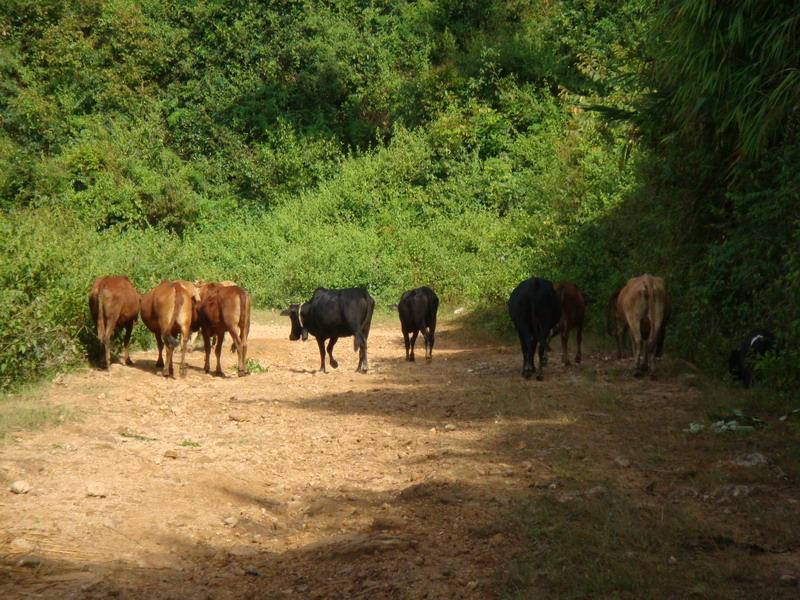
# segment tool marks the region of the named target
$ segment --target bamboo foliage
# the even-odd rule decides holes
[[[670,90],[668,105],[675,127],[685,134],[695,135],[699,124],[704,130],[710,127],[715,140],[738,155],[759,156],[783,134],[785,121],[800,107],[800,13],[794,3],[753,0],[730,2],[711,0],[665,0],[656,16],[655,39],[659,49],[656,71],[661,87]]]

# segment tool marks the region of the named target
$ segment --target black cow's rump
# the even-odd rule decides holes
[[[509,314],[518,332],[523,356],[523,365],[522,376],[529,377],[535,372],[534,357],[538,347],[540,367],[537,379],[543,379],[542,369],[546,361],[545,355],[549,333],[558,323],[561,317],[561,307],[559,298],[551,282],[540,278],[531,278],[520,283],[512,292],[508,302]]]
[[[434,343],[437,314],[439,302],[438,297],[431,288],[425,286],[404,292],[398,304],[398,309],[405,346],[406,360],[415,361],[414,350],[415,343],[419,333],[422,332],[425,344],[425,355],[427,360],[431,360]]]

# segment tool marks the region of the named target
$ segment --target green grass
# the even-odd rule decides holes
[[[189,439],[183,439],[185,440],[181,441],[179,445],[183,447],[199,448],[200,447],[200,443],[194,441]]]

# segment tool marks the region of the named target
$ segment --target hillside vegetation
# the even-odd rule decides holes
[[[767,377],[783,390],[798,384],[800,328],[800,116],[799,15],[788,5],[746,1],[724,5],[698,0],[594,0],[254,1],[2,0],[0,7],[0,333],[0,387],[10,388],[47,370],[81,360],[94,342],[85,296],[98,274],[127,273],[142,292],[165,277],[235,279],[251,291],[257,307],[277,307],[304,298],[317,286],[367,285],[380,304],[395,302],[403,288],[431,284],[445,301],[488,309],[504,327],[504,302],[516,282],[533,274],[575,281],[591,296],[594,327],[602,327],[605,297],[629,277],[646,271],[665,275],[676,306],[668,350],[720,371],[730,344],[753,326],[771,326],[785,341],[785,352],[761,365]]]

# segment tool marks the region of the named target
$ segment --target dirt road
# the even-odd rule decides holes
[[[753,577],[732,587],[745,593],[769,589],[769,597],[794,594],[788,576],[797,573],[796,527],[777,525],[797,517],[797,484],[775,476],[773,464],[748,469],[728,465],[731,458],[752,448],[748,440],[719,441],[682,432],[697,417],[700,392],[692,376],[666,373],[656,381],[633,380],[628,366],[591,351],[581,367],[562,367],[555,352],[544,382],[521,380],[517,345],[470,342],[454,321],[442,324],[432,362],[405,363],[398,327],[389,321],[372,326],[369,375],[353,373],[357,359],[347,338],[338,344],[339,369],[326,375],[314,372],[319,363],[315,344],[288,341],[288,324],[276,317],[252,328],[249,353],[269,370],[243,378],[234,377],[235,355],[224,352],[225,379],[203,374],[201,351],[190,353],[188,377],[168,381],[154,373],[154,352],[134,354],[135,367],[113,366],[110,371],[84,370],[58,379],[42,391],[51,402],[65,406],[78,417],[57,427],[16,434],[0,448],[0,556],[0,597],[248,598],[491,598],[505,595],[546,596],[565,589],[557,573],[569,578],[571,548],[559,549],[558,527],[572,520],[580,529],[596,518],[583,510],[594,505],[602,516],[623,497],[634,516],[676,509],[703,525],[663,540],[663,547],[609,549],[611,560],[639,562],[645,577],[664,577],[666,595],[684,596],[688,586],[719,559],[732,568],[747,560]],[[756,511],[774,515],[774,528],[752,527],[741,518]],[[722,532],[732,543],[707,553],[702,540]],[[731,481],[751,490],[725,499],[716,491]],[[27,494],[10,494],[8,484],[23,478],[33,487]],[[525,516],[533,505],[535,515],[551,514],[546,524]],[[694,595],[714,595],[724,588],[709,586]],[[553,565],[550,554],[560,551],[565,564]],[[764,549],[753,558],[744,543]],[[714,465],[708,478],[702,465]]]

